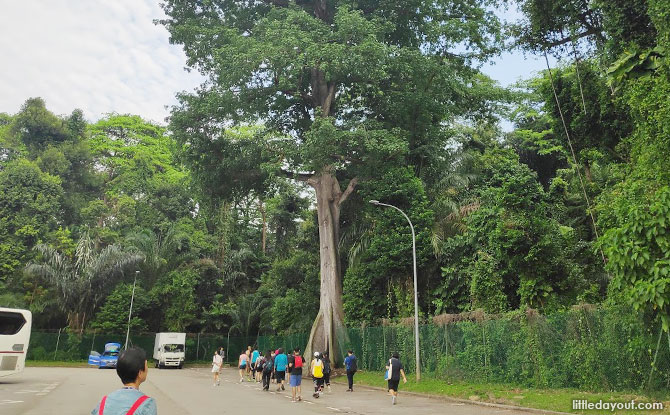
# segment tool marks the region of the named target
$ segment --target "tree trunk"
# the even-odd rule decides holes
[[[262,233],[261,237],[262,241],[262,251],[264,255],[266,253],[267,231],[267,220],[266,213],[263,201],[259,198],[259,208],[262,218]]]
[[[343,358],[340,348],[347,340],[338,336],[346,335],[344,320],[342,293],[342,285],[339,250],[338,251],[340,206],[354,189],[357,181],[353,178],[344,194],[341,190],[337,179],[330,168],[326,168],[323,172],[309,179],[308,183],[316,190],[320,251],[320,308],[311,330],[309,340],[305,350],[305,357],[310,358],[313,352],[320,352],[327,351],[333,364],[341,363]]]

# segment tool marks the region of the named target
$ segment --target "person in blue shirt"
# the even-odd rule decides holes
[[[251,357],[251,374],[258,383],[260,381],[256,368],[256,363],[260,355],[259,350],[258,352],[257,348],[253,350]]]
[[[285,390],[285,385],[284,387],[286,370],[288,362],[288,359],[282,348],[278,349],[278,353],[275,357],[274,366],[275,364],[275,378],[278,385],[277,391]]]
[[[345,366],[348,382],[348,387],[347,392],[353,392],[353,377],[357,370],[357,360],[352,350],[348,350],[348,356],[344,359]]]
[[[123,384],[123,388],[119,389],[104,397],[98,405],[91,413],[93,415],[157,415],[157,407],[154,399],[147,396],[139,391],[139,385],[147,380],[148,368],[146,358],[146,353],[141,349],[133,347],[122,351],[118,359],[116,370]]]

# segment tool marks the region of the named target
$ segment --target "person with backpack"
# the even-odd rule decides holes
[[[396,352],[394,352],[386,368],[388,371],[388,388],[391,393],[392,399],[392,405],[395,405],[398,394],[398,388],[401,375],[405,384],[407,381],[403,367],[403,366],[399,359],[399,354]]]
[[[273,371],[274,363],[272,356],[272,354],[269,349],[265,356],[262,368],[262,384],[263,390],[268,391],[270,384],[270,378]]]
[[[157,407],[154,399],[151,398],[139,391],[140,384],[147,380],[148,368],[146,358],[146,353],[141,349],[132,347],[121,352],[117,362],[116,371],[124,387],[102,398],[98,406],[91,411],[91,415],[157,415]]]
[[[348,350],[347,354],[348,354],[344,361],[347,377],[348,383],[348,387],[347,392],[353,392],[353,377],[357,370],[357,359],[352,350]]]
[[[331,366],[328,354],[328,352],[323,352],[321,355],[324,366],[323,375],[324,373],[323,379],[324,377],[324,383],[328,390],[328,392],[331,392],[330,381]]]
[[[261,383],[262,379],[262,373],[265,362],[265,356],[261,353],[259,351],[259,356],[256,361],[255,368],[255,376],[258,383]]]
[[[292,402],[302,401],[301,392],[301,383],[302,377],[303,359],[300,353],[300,349],[295,347],[291,360],[289,361],[290,377],[290,384],[292,391]]]
[[[312,376],[313,378],[315,391],[313,395],[314,398],[319,398],[321,392],[323,388],[324,380],[324,364],[318,351],[314,353],[314,358],[311,363],[310,367]]]

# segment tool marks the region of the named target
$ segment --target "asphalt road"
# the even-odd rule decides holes
[[[229,369],[223,371],[221,386],[213,387],[209,369],[201,368],[160,370],[151,368],[146,382],[140,387],[143,392],[156,399],[159,415],[258,414],[289,414],[293,415],[350,413],[355,414],[398,414],[519,415],[528,413],[449,402],[442,400],[403,395],[401,386],[397,405],[392,406],[390,397],[382,391],[358,388],[352,393],[347,393],[344,385],[334,384],[331,393],[327,393],[316,399],[312,398],[313,387],[310,379],[303,379],[303,402],[291,403],[289,387],[285,392],[275,392],[272,386],[269,392],[260,391],[260,384],[248,382],[240,383],[236,371]],[[28,367],[23,374],[0,378],[0,415],[13,415],[90,414],[102,396],[120,387],[120,382],[114,370],[100,370],[93,368],[42,368]]]

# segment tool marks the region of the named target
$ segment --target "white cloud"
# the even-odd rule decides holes
[[[153,20],[164,16],[156,0],[26,0],[22,1],[3,1],[0,16],[0,112],[16,113],[27,98],[38,96],[44,98],[49,109],[58,114],[67,114],[76,108],[81,108],[89,120],[93,121],[110,112],[137,114],[162,124],[169,111],[164,106],[175,104],[175,92],[192,89],[203,81],[196,72],[187,73],[184,69],[185,57],[179,45],[169,45],[168,34],[164,27],[154,24]]]

